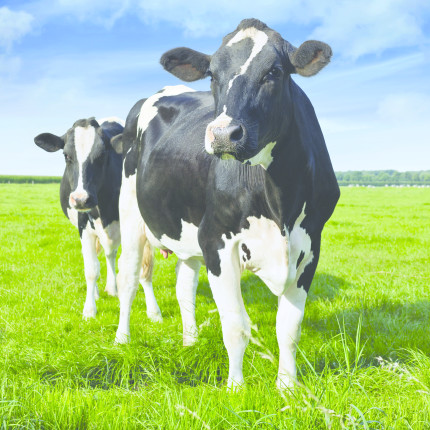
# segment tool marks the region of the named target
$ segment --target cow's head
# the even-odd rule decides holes
[[[165,53],[160,60],[166,70],[185,81],[192,81],[209,76],[211,80],[211,88],[215,102],[215,119],[207,126],[205,138],[205,148],[208,153],[218,155],[224,158],[233,157],[243,162],[255,156],[267,145],[276,141],[288,125],[292,111],[289,89],[290,74],[297,73],[303,76],[311,76],[319,72],[330,60],[332,53],[331,49],[327,44],[317,41],[306,41],[298,48],[294,47],[277,33],[258,20],[248,19],[242,21],[236,30],[225,37],[219,49],[211,56],[186,48],[176,48]]]
[[[101,186],[107,162],[107,158],[106,154],[110,144],[109,138],[105,134],[97,121],[93,118],[77,120],[73,126],[64,135],[60,137],[50,133],[42,133],[34,138],[36,145],[49,152],[54,152],[62,149],[65,157],[66,167],[63,179],[69,182],[71,192],[69,196],[69,206],[80,211],[86,212],[98,205],[97,193]]]

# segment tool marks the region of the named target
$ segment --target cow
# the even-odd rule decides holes
[[[50,153],[63,149],[66,165],[60,188],[60,199],[62,210],[74,226],[78,228],[82,246],[87,291],[83,314],[83,318],[91,318],[96,316],[96,300],[99,295],[96,283],[100,273],[100,266],[97,254],[99,243],[105,251],[107,270],[107,279],[105,291],[110,295],[116,296],[117,292],[115,267],[117,250],[120,244],[120,233],[118,204],[122,173],[122,157],[116,153],[112,146],[114,139],[120,140],[124,127],[124,121],[117,118],[108,118],[100,120],[90,118],[77,120],[62,137],[49,133],[42,133],[34,138],[35,144]],[[145,293],[152,306],[147,308],[161,315],[150,284],[145,286]],[[141,270],[143,278],[152,274],[152,267],[146,262],[146,271]]]
[[[246,19],[231,33],[225,36],[219,49],[211,56],[186,48],[175,48],[163,54],[160,61],[165,70],[186,82],[211,77],[211,92],[197,92],[184,86],[168,87],[134,106],[128,116],[123,134],[124,176],[135,183],[137,203],[143,221],[135,214],[141,240],[178,256],[176,289],[183,321],[183,343],[188,346],[196,341],[195,300],[199,266],[205,263],[209,282],[220,316],[224,343],[229,357],[228,387],[233,388],[243,384],[243,356],[250,337],[251,325],[241,296],[240,279],[243,270],[248,269],[257,275],[278,298],[276,332],[279,348],[278,388],[291,387],[296,379],[296,350],[300,335],[306,299],[319,259],[322,228],[333,212],[340,195],[339,189],[322,133],[311,102],[290,76],[295,73],[304,76],[313,76],[329,63],[333,51],[326,43],[308,40],[297,49],[258,19]],[[126,342],[129,336],[128,318],[133,294],[137,287],[136,278],[139,264],[138,257],[133,268],[126,268],[134,277],[119,271],[120,277],[129,283],[118,283],[121,311],[116,340]]]

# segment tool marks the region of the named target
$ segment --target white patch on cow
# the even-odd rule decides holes
[[[114,116],[110,117],[108,117],[100,119],[97,119],[98,124],[100,125],[104,123],[105,122],[113,122],[118,123],[124,127],[125,127],[125,122],[124,120]]]
[[[303,319],[307,294],[303,287],[298,287],[297,284],[293,284],[279,297],[278,304],[278,309],[276,319],[276,331],[280,354],[279,357],[279,366],[277,383],[278,389],[292,388],[296,379],[296,352],[301,332],[301,323]]]
[[[183,327],[183,346],[192,346],[197,340],[198,331],[195,316],[195,309],[196,293],[201,263],[202,262],[198,259],[193,258],[185,261],[179,259],[176,268],[177,281],[176,284],[176,294],[180,308]]]
[[[311,247],[311,239],[309,235],[301,225],[306,215],[305,213],[306,203],[305,203],[299,216],[295,222],[293,228],[289,234],[288,243],[289,241],[289,273],[287,283],[287,287],[297,281],[303,273],[307,265],[311,263],[314,256]],[[302,252],[305,255],[297,268],[297,262],[299,259]]]
[[[142,262],[145,245],[147,238],[146,234],[147,230],[138,207],[136,193],[136,174],[126,177],[123,171],[119,203],[122,252],[118,264],[118,294],[120,301],[120,317],[116,334],[115,343],[125,343],[129,341],[130,337],[130,319],[131,307],[140,282],[145,292],[148,317],[154,321],[162,321],[161,313],[153,292],[151,275],[146,278],[142,276]]]
[[[83,318],[94,318],[96,314],[96,297],[97,285],[96,283],[100,273],[100,264],[97,256],[96,247],[96,236],[94,231],[90,228],[83,228],[81,240],[84,263],[85,276],[87,285],[87,292],[83,312]]]
[[[194,257],[202,258],[203,255],[198,242],[198,227],[181,219],[181,232],[180,239],[178,240],[173,239],[164,234],[159,240],[153,235],[147,227],[147,235],[150,242],[154,247],[170,250],[177,255],[180,260],[187,260]]]
[[[188,92],[194,92],[195,90],[183,85],[179,85],[175,86],[167,86],[163,88],[160,92],[153,95],[148,98],[143,104],[139,113],[137,125],[137,136],[141,135],[147,128],[150,122],[155,118],[158,113],[158,110],[156,106],[154,106],[157,101],[163,97],[169,96],[173,96]]]
[[[215,276],[209,269],[208,274],[208,278],[212,292],[221,320],[224,344],[227,350],[229,359],[229,372],[227,386],[232,389],[243,384],[243,356],[251,334],[249,317],[244,306],[240,286],[241,268],[239,258],[238,246],[240,239],[240,234],[228,240],[225,234],[222,237],[226,246],[219,251],[221,270],[220,276]]]
[[[85,127],[76,127],[74,131],[75,135],[75,147],[76,155],[78,163],[78,181],[76,189],[70,194],[83,199],[88,195],[87,191],[84,189],[83,180],[83,175],[82,168],[83,164],[87,159],[90,154],[95,141],[96,132],[94,126],[89,126]],[[70,206],[74,205],[72,198],[69,198],[69,202]]]
[[[275,146],[277,142],[272,142],[270,143],[269,143],[256,154],[256,155],[249,159],[244,161],[244,163],[248,163],[253,166],[256,165],[261,165],[266,171],[272,162],[273,162],[272,151]]]
[[[251,27],[239,31],[227,44],[228,47],[230,47],[234,44],[239,42],[249,37],[253,42],[253,47],[251,51],[250,55],[246,61],[241,67],[239,72],[231,79],[229,83],[227,92],[231,89],[234,81],[238,76],[245,74],[248,68],[252,61],[264,47],[268,40],[267,34],[253,27]]]
[[[71,223],[77,228],[78,228],[78,211],[75,209],[71,208],[67,208],[67,215]]]
[[[213,132],[214,128],[226,128],[231,124],[232,118],[226,114],[226,106],[223,106],[223,112],[216,118],[211,122],[207,126],[205,134],[205,149],[209,154],[213,154],[214,152],[212,145],[215,139]]]

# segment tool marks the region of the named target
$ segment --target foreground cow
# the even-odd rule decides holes
[[[224,343],[229,357],[228,386],[243,383],[242,367],[243,357],[250,335],[250,324],[241,295],[240,274],[246,268],[259,276],[279,299],[276,323],[277,337],[280,351],[278,387],[291,385],[296,376],[295,354],[307,295],[319,259],[321,231],[332,213],[339,197],[339,189],[319,125],[310,101],[290,77],[293,72],[312,77],[330,61],[331,48],[319,41],[307,41],[297,49],[261,22],[253,19],[242,21],[236,30],[225,37],[221,46],[212,57],[186,48],[173,49],[162,56],[161,62],[166,70],[187,82],[211,76],[211,92],[195,92],[183,86],[167,88],[144,101],[138,102],[129,114],[123,134],[125,177],[135,179],[138,204],[145,226],[140,225],[141,242],[148,239],[153,246],[173,251],[179,258],[177,269],[177,292],[184,326],[184,344],[194,343],[197,333],[194,310],[198,271],[202,261],[206,263],[210,285],[221,319]],[[122,279],[131,283],[118,283],[121,313],[116,341],[125,341],[129,335],[128,327],[129,305],[137,288],[138,261],[133,267],[122,268],[132,274],[120,273]]]
[[[62,149],[65,157],[66,165],[60,188],[60,199],[63,212],[78,229],[81,239],[87,289],[87,293],[83,313],[84,318],[96,316],[96,301],[98,294],[96,282],[100,272],[100,266],[96,251],[98,239],[105,251],[107,267],[107,275],[106,292],[111,295],[117,295],[115,268],[116,255],[120,240],[118,201],[121,183],[122,165],[122,157],[115,152],[111,145],[111,139],[123,132],[123,121],[115,119],[109,119],[97,121],[93,118],[77,120],[72,127],[61,137],[48,133],[39,134],[34,140],[37,145],[46,151],[53,152]]]

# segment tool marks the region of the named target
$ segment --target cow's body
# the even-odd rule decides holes
[[[100,271],[100,266],[97,254],[97,240],[105,251],[107,267],[107,275],[106,292],[111,295],[117,295],[115,268],[115,260],[120,238],[118,202],[121,183],[122,159],[113,149],[110,142],[112,138],[122,133],[124,122],[117,119],[108,119],[97,121],[90,118],[76,121],[72,128],[62,137],[56,136],[49,133],[43,133],[35,138],[36,144],[50,153],[62,149],[66,159],[66,166],[60,188],[60,199],[62,210],[74,226],[78,228],[82,246],[87,292],[83,313],[84,318],[94,317],[96,313],[96,305],[95,301],[98,297],[97,282]]]
[[[179,256],[177,290],[184,328],[184,344],[194,343],[197,333],[194,310],[198,271],[202,261],[206,264],[209,281],[221,318],[224,341],[229,357],[229,386],[242,383],[242,359],[250,334],[250,325],[240,292],[240,274],[248,268],[261,278],[279,299],[276,328],[280,352],[278,385],[289,385],[295,377],[295,355],[306,298],[319,258],[321,231],[332,212],[339,197],[339,190],[316,116],[309,100],[289,76],[294,65],[282,56],[282,72],[272,70],[280,67],[280,44],[285,42],[259,21],[247,20],[242,23],[235,32],[225,38],[222,46],[212,58],[200,55],[197,62],[184,47],[167,53],[162,62],[166,69],[186,80],[193,80],[204,75],[205,68],[218,77],[212,85],[212,92],[195,92],[182,86],[167,88],[138,105],[129,115],[124,132],[125,176],[136,179],[136,192],[139,209],[145,224],[143,241],[148,239],[153,246],[170,250]],[[121,316],[116,340],[124,340],[129,334],[123,309],[132,304],[126,297],[137,285],[120,286]],[[319,43],[311,53],[305,53],[311,68],[327,45]],[[263,52],[267,56],[262,73],[255,67]],[[250,85],[251,81],[260,82],[257,91]],[[241,67],[231,67],[236,59]],[[239,52],[230,51],[237,44]],[[275,49],[267,43],[273,41]]]

